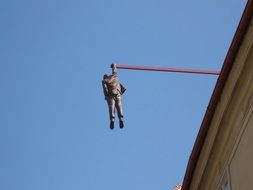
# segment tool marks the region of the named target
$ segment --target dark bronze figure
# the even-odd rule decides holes
[[[115,107],[116,107],[119,120],[119,124],[120,128],[123,128],[124,126],[123,119],[123,115],[122,96],[126,89],[123,86],[119,81],[118,74],[117,76],[116,69],[116,65],[114,64],[111,65],[112,70],[112,74],[110,75],[105,74],[102,81],[103,90],[105,97],[105,101],[106,99],[109,109],[110,125],[110,129],[113,129],[114,127],[115,115]]]

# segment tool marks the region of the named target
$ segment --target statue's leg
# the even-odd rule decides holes
[[[108,97],[107,101],[109,110],[109,115],[111,122],[113,120],[114,122],[115,114],[115,101],[113,97]]]
[[[121,96],[117,96],[119,97],[116,97],[116,106],[118,117],[119,119],[123,119],[123,111],[122,100]]]
[[[114,129],[114,125],[115,111],[115,101],[113,97],[108,97],[107,100],[109,110],[110,124],[110,129]]]
[[[123,118],[123,111],[122,100],[121,96],[118,96],[116,99],[116,107],[119,120],[120,128],[123,128],[124,127]]]

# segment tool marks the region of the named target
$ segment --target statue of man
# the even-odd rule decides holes
[[[106,99],[109,109],[110,125],[110,129],[114,129],[115,113],[115,107],[116,107],[119,120],[119,124],[120,128],[123,128],[124,126],[123,119],[123,115],[122,96],[126,89],[123,86],[119,81],[118,74],[117,76],[116,69],[116,64],[111,64],[112,72],[112,74],[110,75],[105,74],[102,81],[103,90],[105,97],[105,101]]]

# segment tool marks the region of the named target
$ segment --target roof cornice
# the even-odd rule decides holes
[[[248,25],[253,13],[253,0],[248,0],[243,13],[235,34],[233,38],[232,42],[228,51],[222,67],[221,72],[214,89],[201,125],[190,156],[187,167],[182,186],[182,190],[189,190],[194,173],[198,160],[206,138],[207,134],[209,128],[216,109],[217,105],[222,93],[223,89],[228,77],[239,49],[242,42],[245,34],[247,30]]]

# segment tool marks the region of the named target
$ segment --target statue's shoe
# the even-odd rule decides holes
[[[110,129],[113,130],[114,128],[114,121],[111,121],[110,124]]]
[[[119,122],[120,129],[121,127],[121,130],[124,126],[124,123],[121,119]]]

